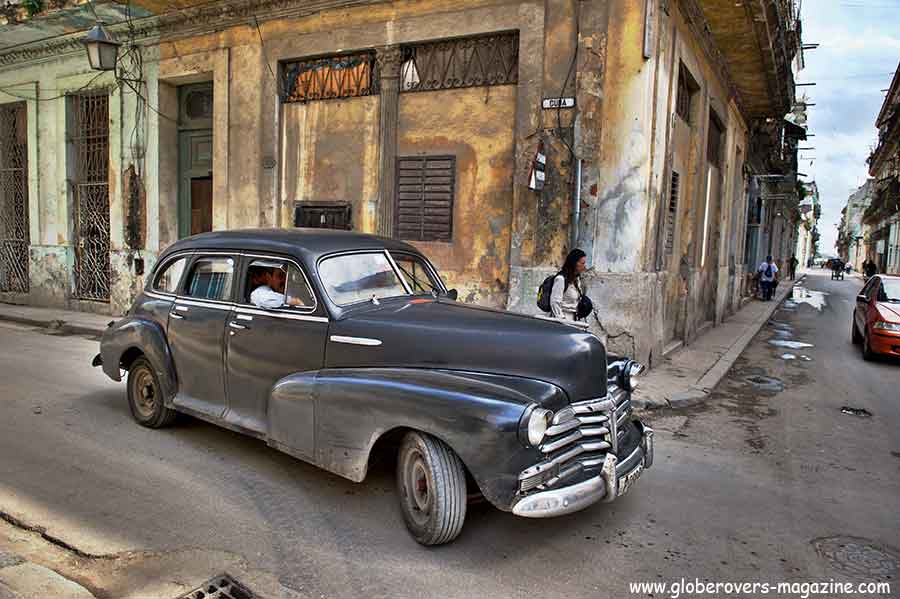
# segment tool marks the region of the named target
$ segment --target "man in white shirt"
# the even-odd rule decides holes
[[[281,268],[271,268],[265,272],[265,284],[256,287],[251,293],[250,299],[253,304],[259,307],[269,309],[282,307],[286,305],[295,306],[302,306],[303,304],[299,298],[290,297],[286,297],[285,292],[286,272]]]
[[[768,255],[765,262],[761,263],[758,269],[760,284],[762,288],[764,301],[768,301],[772,299],[776,279],[778,271],[778,267],[773,263],[773,256]]]

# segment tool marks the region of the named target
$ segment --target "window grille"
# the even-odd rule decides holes
[[[405,92],[428,91],[470,87],[514,84],[518,83],[518,53],[519,37],[517,32],[506,33],[422,43],[404,46],[402,50],[401,91]]]
[[[74,160],[72,186],[74,191],[75,217],[74,229],[75,251],[75,297],[79,299],[102,301],[108,301],[110,297],[110,239],[109,174],[109,103],[107,94],[88,93],[69,96],[73,127],[71,139]]]
[[[28,216],[27,113],[25,101],[0,106],[0,291],[25,293],[29,292],[29,223]]]
[[[379,82],[375,51],[366,51],[357,53],[287,62],[283,66],[283,101],[288,103],[347,98],[374,95],[379,93]]]
[[[686,68],[682,64],[679,69],[678,82],[678,86],[676,96],[676,114],[686,123],[691,124],[691,115],[692,99],[697,87],[688,73]]]
[[[395,230],[397,237],[408,240],[421,241],[450,241],[452,237],[452,219],[456,172],[454,156],[416,156],[397,158],[397,193]]]
[[[680,176],[678,172],[672,171],[671,176],[671,182],[669,199],[665,225],[666,227],[665,250],[667,256],[671,256],[674,250],[675,228],[677,220],[678,200],[680,189]]]

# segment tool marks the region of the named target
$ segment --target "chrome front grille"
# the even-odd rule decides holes
[[[520,493],[551,488],[566,480],[581,474],[585,469],[600,468],[608,451],[616,454],[625,433],[624,427],[630,417],[632,411],[629,393],[611,384],[607,397],[573,403],[555,414],[540,446],[540,450],[546,459],[520,473]]]

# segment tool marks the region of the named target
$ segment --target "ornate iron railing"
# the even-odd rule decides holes
[[[427,91],[469,87],[514,84],[518,83],[518,55],[519,37],[517,32],[506,33],[422,43],[404,46],[401,68],[401,92]]]
[[[98,301],[108,301],[110,297],[110,218],[109,195],[109,107],[108,94],[93,94],[70,95],[70,106],[72,115],[73,135],[69,138],[73,146],[74,168],[73,188],[75,201],[75,226],[74,230],[75,250],[75,298]]]
[[[373,95],[379,93],[379,82],[375,51],[365,51],[356,53],[288,62],[283,65],[283,78],[282,85],[284,102],[302,102],[355,97]]]
[[[29,222],[28,215],[27,114],[25,101],[0,106],[0,291],[25,293],[29,292]]]

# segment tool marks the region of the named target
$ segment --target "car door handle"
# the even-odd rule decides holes
[[[244,330],[250,328],[246,326],[232,321],[232,322],[227,323],[229,324],[227,325],[233,329]]]

